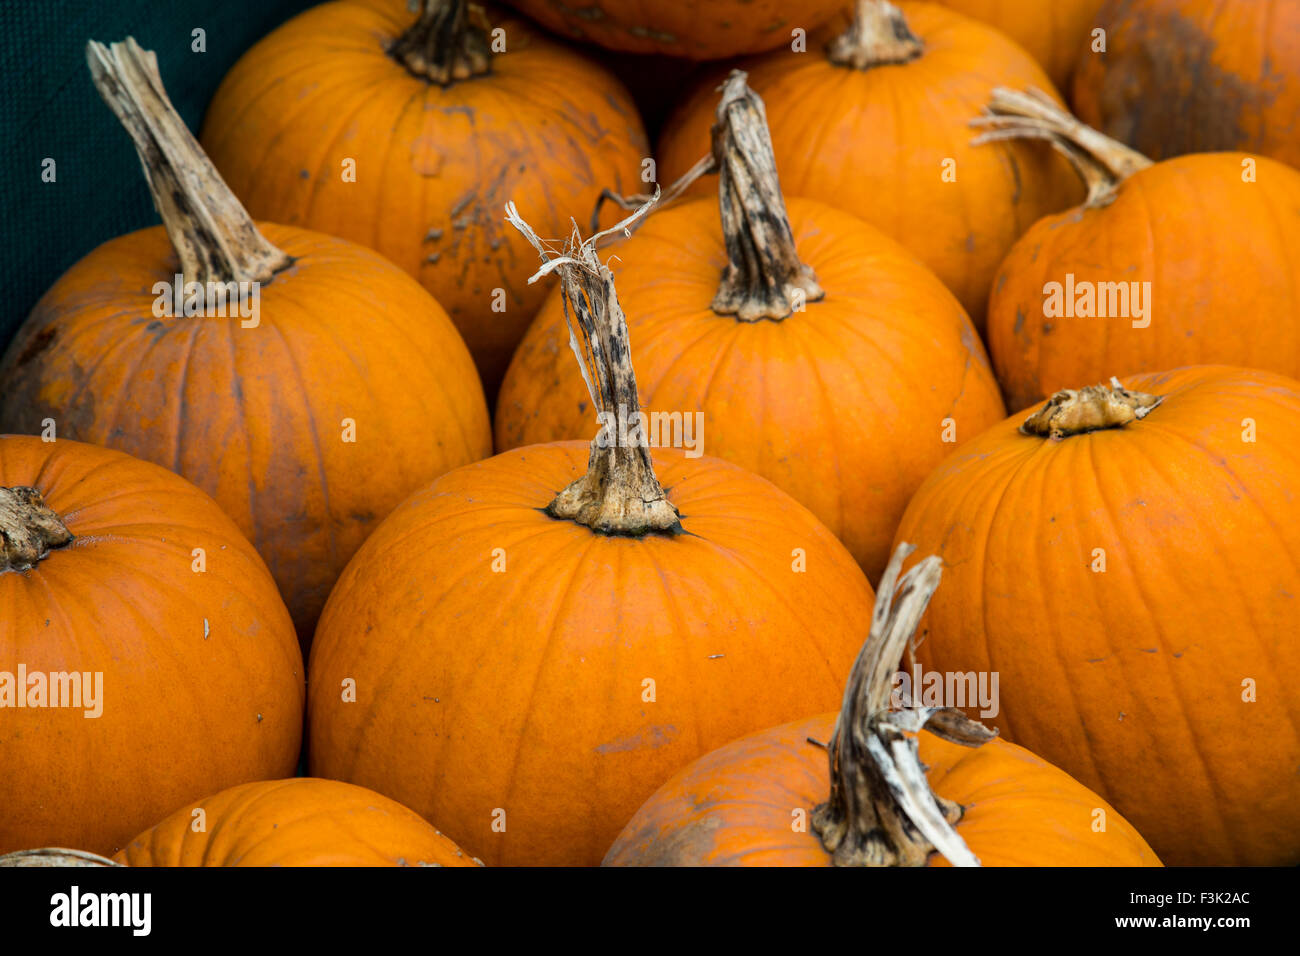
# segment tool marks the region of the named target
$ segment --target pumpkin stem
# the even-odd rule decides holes
[[[865,70],[880,66],[906,63],[921,56],[924,50],[923,41],[912,33],[901,11],[887,0],[857,0],[852,20],[847,30],[828,44],[827,51],[830,61],[840,67]]]
[[[0,487],[0,573],[7,571],[27,571],[47,556],[51,550],[66,547],[75,539],[58,514],[46,505],[40,492],[32,487],[20,486],[10,488]]]
[[[915,734],[924,728],[946,740],[976,748],[997,734],[955,708],[906,707],[896,711],[890,709],[893,675],[941,578],[942,561],[934,555],[921,561],[899,579],[900,568],[915,546],[903,543],[894,552],[877,591],[869,635],[852,668],[832,737],[827,747],[830,764],[831,791],[829,801],[813,809],[812,825],[836,866],[923,866],[932,850],[940,852],[955,866],[980,865],[953,826],[963,815],[963,807],[931,792],[919,755]]]
[[[791,315],[803,302],[820,300],[825,294],[810,267],[800,261],[781,190],[763,102],[746,84],[747,74],[735,69],[725,83],[712,134],[714,164],[719,170],[719,200],[723,232],[729,260],[711,307],[716,314],[736,316],[740,321],[781,320]]]
[[[1151,165],[1152,161],[1136,151],[1077,120],[1042,91],[1031,88],[1024,92],[999,87],[994,90],[984,114],[972,120],[970,125],[987,130],[973,140],[976,145],[1000,140],[1033,138],[1046,140],[1072,163],[1088,189],[1085,208],[1095,208],[1107,205],[1113,200],[1119,186],[1130,175]]]
[[[0,856],[0,868],[9,867],[121,867],[125,865],[104,857],[84,851],[52,847],[13,852]]]
[[[1062,390],[1053,395],[1042,408],[1031,415],[1018,429],[1023,434],[1050,438],[1058,441],[1070,436],[1097,430],[1121,427],[1133,421],[1143,419],[1163,402],[1163,397],[1125,390],[1117,378],[1112,377],[1109,384],[1101,384],[1077,390]]]
[[[669,534],[682,533],[678,512],[668,499],[654,472],[646,438],[635,428],[623,429],[619,424],[640,414],[640,402],[630,351],[627,325],[617,297],[612,271],[597,258],[596,247],[604,232],[583,241],[575,222],[573,233],[561,251],[543,241],[519,215],[513,202],[506,205],[506,218],[535,248],[545,265],[528,280],[530,284],[552,271],[559,273],[570,346],[577,358],[602,429],[592,443],[587,473],[560,492],[546,509],[552,517],[571,520],[602,534],[638,536],[653,532]],[[654,198],[608,232],[629,231],[634,222],[646,214],[659,197],[657,190]]]
[[[187,282],[264,282],[292,262],[291,258],[264,238],[202,150],[166,95],[153,51],[145,51],[130,36],[124,41],[106,46],[93,40],[86,45],[86,57],[95,86],[133,139],[153,195],[153,199],[181,265],[181,272]]]
[[[443,86],[488,73],[491,68],[491,54],[488,36],[491,28],[483,8],[466,0],[421,0],[417,20],[389,47],[389,54],[415,76]]]

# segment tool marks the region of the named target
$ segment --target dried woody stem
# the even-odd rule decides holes
[[[9,488],[0,486],[0,573],[8,571],[25,571],[33,567],[53,550],[68,546],[75,539],[58,514],[46,505],[40,492],[32,487],[20,486]]]
[[[513,202],[506,205],[506,218],[535,248],[545,265],[528,280],[530,284],[552,271],[559,273],[570,343],[597,412],[616,416],[620,407],[629,413],[640,409],[639,396],[631,359],[627,325],[616,294],[612,271],[597,258],[596,245],[605,233],[583,240],[576,226],[562,252],[546,244],[519,215]],[[603,428],[592,443],[587,473],[559,493],[546,510],[553,517],[572,520],[599,533],[638,536],[653,532],[671,534],[682,532],[677,509],[670,503],[653,470],[648,446],[644,443],[619,444],[617,433],[611,443],[606,438],[616,430]],[[650,210],[657,196],[613,229],[630,235],[630,227]]]
[[[1125,390],[1117,378],[1112,377],[1109,385],[1101,384],[1077,390],[1063,390],[1058,392],[1040,409],[1031,415],[1018,429],[1022,434],[1046,437],[1058,441],[1067,437],[1096,430],[1121,427],[1133,421],[1143,419],[1163,402],[1163,397]]]
[[[488,37],[491,28],[483,8],[465,0],[420,0],[418,19],[389,47],[389,54],[415,76],[443,86],[491,72],[491,52]]]
[[[61,848],[42,848],[15,852],[0,856],[0,868],[11,867],[122,867],[122,864],[101,856],[84,851]]]
[[[983,115],[972,120],[970,125],[987,130],[973,140],[976,145],[1010,139],[1044,139],[1073,164],[1087,186],[1088,194],[1084,204],[1088,209],[1104,206],[1112,202],[1120,184],[1130,175],[1153,164],[1148,158],[1079,121],[1064,110],[1044,92],[1031,88],[1023,93],[1000,86],[994,90]]]
[[[848,29],[828,45],[827,54],[832,63],[843,67],[864,70],[886,65],[906,63],[921,56],[924,50],[923,42],[911,32],[901,11],[892,4],[881,0],[857,0],[852,21]]]
[[[720,315],[735,315],[740,321],[781,320],[790,316],[801,302],[819,301],[825,294],[812,269],[799,259],[778,178],[774,154],[762,99],[747,85],[747,73],[734,69],[724,85],[712,134],[712,150],[667,190],[663,202],[671,201],[705,173],[718,171],[720,215],[729,260],[711,308]],[[604,196],[625,207],[644,208],[651,196],[620,197],[606,190]],[[600,211],[599,202],[593,217],[593,230]]]
[[[891,712],[892,677],[941,578],[941,559],[933,556],[924,559],[899,579],[900,568],[915,546],[900,543],[880,581],[868,638],[853,665],[828,751],[832,792],[828,801],[813,810],[812,825],[836,866],[922,866],[935,849],[956,866],[979,866],[979,862],[953,827],[963,814],[963,807],[931,792],[914,735],[924,729],[954,743],[977,748],[997,734],[955,708],[910,707]]]
[[[780,320],[791,315],[800,301],[817,301],[825,296],[811,268],[799,260],[779,181],[762,99],[747,86],[747,74],[734,70],[724,86],[713,131],[713,154],[720,167],[719,188],[720,212],[729,261],[712,304],[713,311],[745,321]]]
[[[90,40],[85,52],[94,84],[133,139],[153,195],[153,199],[181,265],[186,282],[265,282],[293,260],[265,239],[216,170],[173,107],[164,90],[153,51],[144,51],[132,37],[108,46]]]

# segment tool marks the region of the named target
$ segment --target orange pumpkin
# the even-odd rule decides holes
[[[714,162],[720,168],[719,199],[692,200],[653,215],[634,237],[618,248],[614,265],[643,384],[639,405],[665,423],[697,424],[689,434],[694,450],[725,458],[766,477],[810,509],[841,539],[873,580],[884,568],[897,521],[916,486],[954,448],[953,440],[976,435],[1005,416],[1001,398],[979,338],[952,294],[902,247],[855,217],[814,201],[782,200],[760,102],[739,72],[729,80],[718,108]],[[590,432],[592,412],[583,379],[570,354],[563,300],[557,289],[529,330],[506,376],[495,417],[498,449],[578,437]]]
[[[1090,194],[1083,206],[1039,221],[1017,242],[1001,266],[990,297],[987,336],[995,367],[1012,409],[1023,409],[1062,388],[1105,378],[1112,371],[1149,371],[1200,363],[1225,363],[1300,375],[1300,226],[1300,172],[1268,159],[1231,153],[1197,154],[1155,163],[1081,124],[1043,98],[1002,90],[995,92],[986,122],[997,136],[1047,136],[1065,153],[1076,157]]]
[[[822,25],[844,5],[842,0],[655,0],[510,0],[511,4],[557,33],[613,50],[641,53],[657,53],[700,60],[755,53],[791,43],[794,28],[810,30]]]
[[[742,738],[699,759],[673,777],[641,807],[606,854],[605,866],[918,866],[922,865],[1063,866],[1160,866],[1159,860],[1130,824],[1070,776],[1018,746],[997,739],[983,726],[951,708],[911,706],[910,695],[901,694],[893,672],[939,579],[940,561],[930,557],[898,580],[899,565],[911,547],[903,545],[882,578],[870,634],[850,675],[841,712],[798,721]]]
[[[185,801],[241,782],[292,773],[298,760],[304,698],[303,663],[289,617],[261,558],[211,498],[171,472],[115,451],[63,439],[51,443],[23,435],[0,437],[0,773],[0,852],[55,844],[111,854],[141,829]]]
[[[293,778],[244,784],[185,805],[134,839],[115,855],[114,861],[133,867],[201,866],[210,867],[257,866],[332,867],[381,866],[473,866],[477,863],[426,821],[402,805],[366,789],[338,781],[309,778]]]
[[[593,441],[530,446],[448,473],[398,507],[367,541],[339,580],[321,620],[310,662],[309,730],[312,773],[367,786],[411,806],[488,864],[595,864],[636,808],[681,765],[741,734],[830,705],[857,643],[855,622],[870,612],[871,588],[852,558],[812,514],[764,480],[722,460],[656,451],[612,428]],[[547,268],[560,271],[596,403],[604,411],[636,405],[636,383],[612,276],[590,242],[575,242]]]
[[[1058,90],[1068,91],[1071,77],[1080,58],[1088,55],[1091,32],[1097,25],[1097,14],[1105,0],[1053,0],[1049,4],[1038,0],[937,0],[944,6],[999,29],[1030,53],[1045,70]]]
[[[489,399],[494,396],[511,354],[542,299],[543,290],[525,285],[519,277],[532,252],[501,222],[500,209],[509,195],[528,195],[545,214],[544,227],[563,233],[573,215],[585,221],[602,187],[626,188],[640,183],[640,166],[649,151],[641,122],[624,87],[608,72],[517,18],[491,14],[491,25],[465,0],[425,0],[415,21],[404,0],[322,3],[287,22],[250,49],[227,75],[208,109],[201,140],[224,177],[255,217],[314,229],[371,246],[421,282],[449,312],[476,359]]]
[[[1051,91],[1051,82],[1031,57],[996,30],[936,5],[858,0],[852,22],[843,17],[807,39],[807,53],[782,50],[742,62],[752,88],[763,98],[784,189],[788,195],[820,200],[858,216],[901,243],[946,283],[980,329],[994,270],[1017,237],[1037,219],[1077,202],[1082,193],[1065,162],[1042,143],[1007,143],[992,151],[971,146],[969,124],[996,85],[1033,86]],[[710,133],[721,75],[707,76],[670,119],[658,146],[660,180],[672,183],[710,150]],[[697,182],[694,194],[703,194],[708,187]]]
[[[1240,150],[1259,153],[1300,168],[1300,0],[1259,0],[1225,3],[1215,0],[1111,0],[1099,11],[1098,26],[1106,29],[1106,53],[1084,56],[1074,78],[1073,102],[1080,119],[1156,160],[1188,153]]]
[[[305,643],[337,574],[370,530],[411,490],[438,474],[491,453],[486,405],[469,354],[443,310],[417,283],[368,249],[316,233],[264,223],[255,226],[222,183],[166,98],[153,56],[130,40],[108,49],[93,43],[88,55],[97,84],[135,139],[164,224],[106,242],[72,267],[43,297],[0,361],[0,431],[44,433],[105,444],[174,469],[214,496],[247,534],[270,567]],[[247,299],[227,301],[227,282],[246,283]]]
[[[1168,864],[1300,864],[1300,693],[1291,677],[1300,671],[1296,602],[1300,599],[1300,527],[1294,519],[1300,468],[1300,382],[1267,372],[1205,366],[1124,378],[1124,384],[1059,393],[1019,429],[1020,415],[970,441],[937,469],[917,493],[904,517],[897,536],[943,557],[947,582],[928,610],[929,635],[916,654],[925,669],[944,672],[999,671],[1001,710],[994,722],[1006,736],[1076,776],[1134,823]]]

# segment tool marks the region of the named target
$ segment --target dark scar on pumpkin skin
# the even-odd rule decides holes
[[[16,361],[16,365],[21,367],[27,364],[50,346],[58,335],[59,331],[58,327],[50,324],[34,335]]]
[[[1127,143],[1154,160],[1190,152],[1208,152],[1260,147],[1261,136],[1248,136],[1240,117],[1266,107],[1276,100],[1277,91],[1269,92],[1216,65],[1213,58],[1218,46],[1195,21],[1176,13],[1137,20],[1123,39],[1127,55],[1114,59],[1115,66],[1105,71],[1097,95],[1104,133]],[[1163,104],[1157,112],[1147,108],[1156,104]]]

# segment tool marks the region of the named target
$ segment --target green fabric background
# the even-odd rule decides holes
[[[83,49],[89,38],[111,43],[130,35],[156,53],[169,96],[192,130],[196,131],[208,103],[224,75],[246,49],[280,23],[313,4],[316,0],[0,0],[0,207],[4,219],[0,261],[0,351],[6,346],[37,300],[68,267],[105,240],[158,222],[133,146],[91,84]],[[41,163],[48,156],[57,162],[57,182],[43,183]],[[206,30],[206,53],[191,52],[193,28]]]

